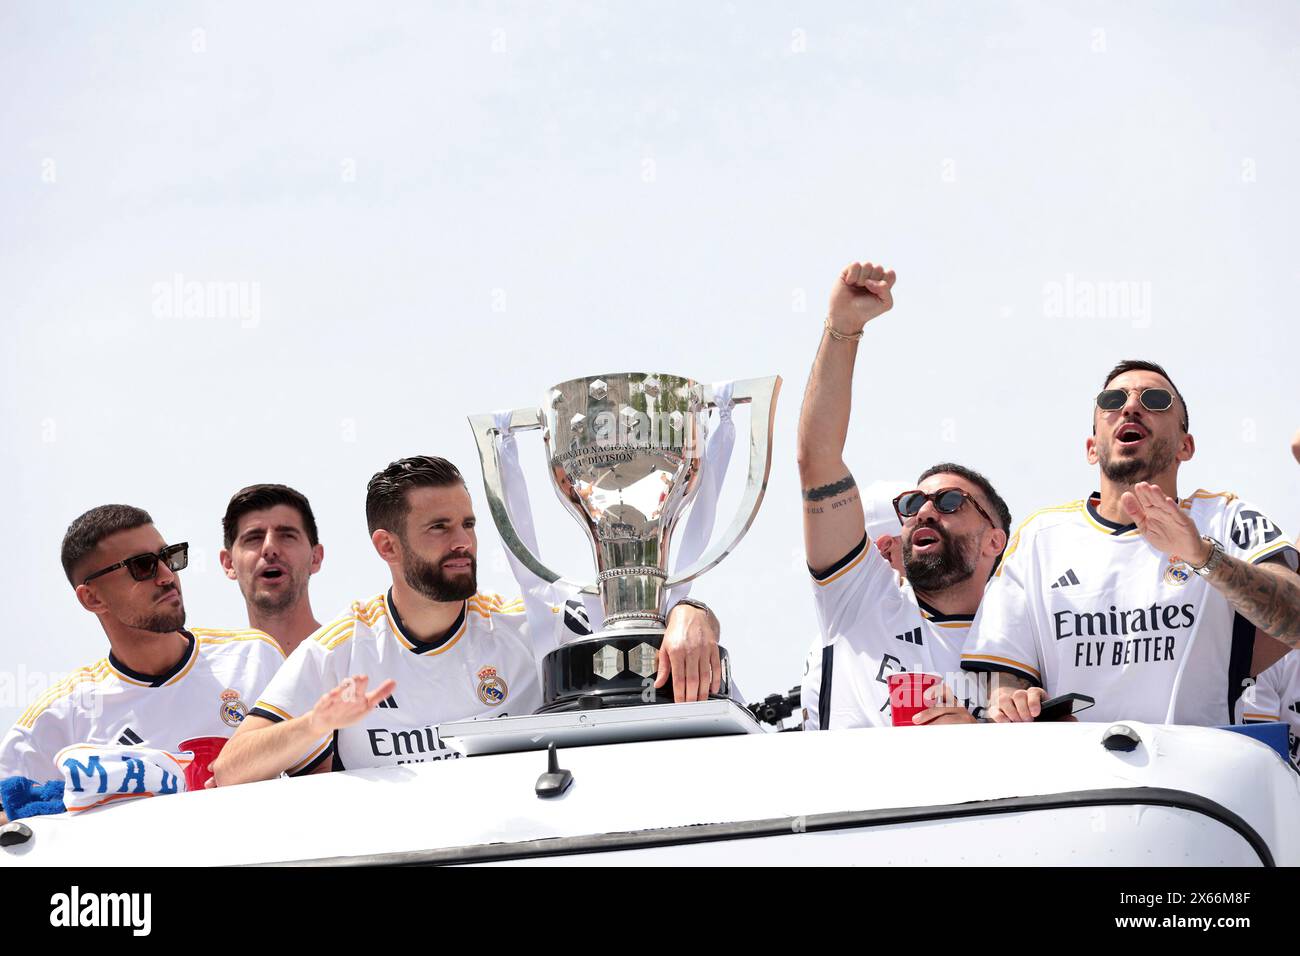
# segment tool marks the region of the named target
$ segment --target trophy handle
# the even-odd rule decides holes
[[[492,414],[468,416],[478,448],[489,509],[503,542],[527,569],[547,583],[555,583],[590,595],[598,592],[595,584],[584,585],[564,578],[546,566],[521,539],[507,508],[497,438],[500,433]],[[542,428],[544,424],[540,411],[535,407],[511,410],[508,429],[509,433]]]
[[[731,395],[735,404],[751,403],[749,458],[746,489],[732,523],[718,540],[688,568],[670,577],[664,584],[665,590],[693,580],[716,566],[733,550],[752,525],[765,493],[770,473],[776,402],[782,382],[780,375],[736,381]]]

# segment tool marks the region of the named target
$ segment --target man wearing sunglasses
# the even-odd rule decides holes
[[[823,634],[819,690],[806,701],[805,729],[892,726],[888,677],[906,671],[941,675],[940,697],[914,718],[914,724],[973,722],[984,704],[979,681],[962,672],[959,658],[987,581],[1007,541],[1011,514],[986,478],[963,466],[946,462],[923,471],[915,487],[894,497],[892,505],[901,524],[902,580],[869,541],[860,491],[842,456],[848,431],[855,358],[866,324],[891,308],[895,273],[872,263],[852,263],[834,284],[822,339],[806,389],[798,436],[798,460],[803,491],[805,548]]]
[[[1096,699],[1083,719],[1101,721],[1124,719],[1211,726],[1232,723],[1234,705],[1248,677],[1262,666],[1261,648],[1300,643],[1300,578],[1295,573],[1299,555],[1280,529],[1261,512],[1230,493],[1196,491],[1180,498],[1177,489],[1178,468],[1195,452],[1186,403],[1164,369],[1149,361],[1121,361],[1107,376],[1092,410],[1092,434],[1085,443],[1088,462],[1099,467],[1100,490],[1086,498],[1035,513],[1018,530],[980,608],[973,647],[963,656],[963,667],[993,674],[989,714],[995,721],[1029,721],[1039,714],[1043,698],[1076,692]]]
[[[257,630],[222,631],[187,627],[179,574],[187,565],[187,543],[167,544],[145,511],[126,505],[104,505],[84,513],[69,526],[62,543],[62,565],[80,605],[98,618],[111,646],[106,659],[75,671],[32,704],[0,744],[0,779],[18,775],[40,782],[62,779],[62,771],[53,762],[58,751],[75,744],[152,748],[172,752],[220,743],[229,738],[285,658],[273,639]]]

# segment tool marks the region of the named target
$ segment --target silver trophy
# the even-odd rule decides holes
[[[542,428],[552,486],[590,538],[598,573],[594,584],[566,580],[542,563],[521,539],[508,511],[501,472],[497,420],[492,414],[469,417],[479,449],[489,509],[503,540],[521,563],[542,580],[601,597],[605,617],[602,631],[573,640],[547,655],[543,663],[543,711],[672,701],[671,686],[653,692],[658,650],[665,632],[665,592],[710,570],[735,548],[754,520],[767,486],[779,376],[738,381],[732,387],[732,401],[751,405],[748,477],[737,514],[722,535],[689,567],[670,577],[668,569],[672,531],[699,488],[703,464],[703,421],[716,403],[712,388],[682,376],[647,373],[617,373],[574,379],[549,389],[543,407],[515,409],[509,415],[509,433]],[[723,697],[729,694],[729,667],[723,650]]]

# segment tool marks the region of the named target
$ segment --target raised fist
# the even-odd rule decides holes
[[[861,263],[853,262],[844,269],[832,290],[828,315],[831,327],[837,332],[848,335],[858,334],[868,322],[892,308],[892,289],[896,280],[895,272],[870,262]]]

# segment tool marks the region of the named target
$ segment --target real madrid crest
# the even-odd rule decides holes
[[[1164,580],[1167,584],[1180,587],[1184,585],[1190,580],[1192,573],[1190,566],[1183,562],[1170,559],[1170,563],[1164,573]]]
[[[238,727],[246,716],[248,709],[242,701],[238,692],[232,689],[226,689],[220,694],[221,704],[219,713],[223,723],[233,728]]]
[[[498,675],[496,668],[491,666],[486,666],[478,671],[478,678],[477,693],[481,702],[490,706],[497,706],[505,701],[509,692],[507,682]]]

